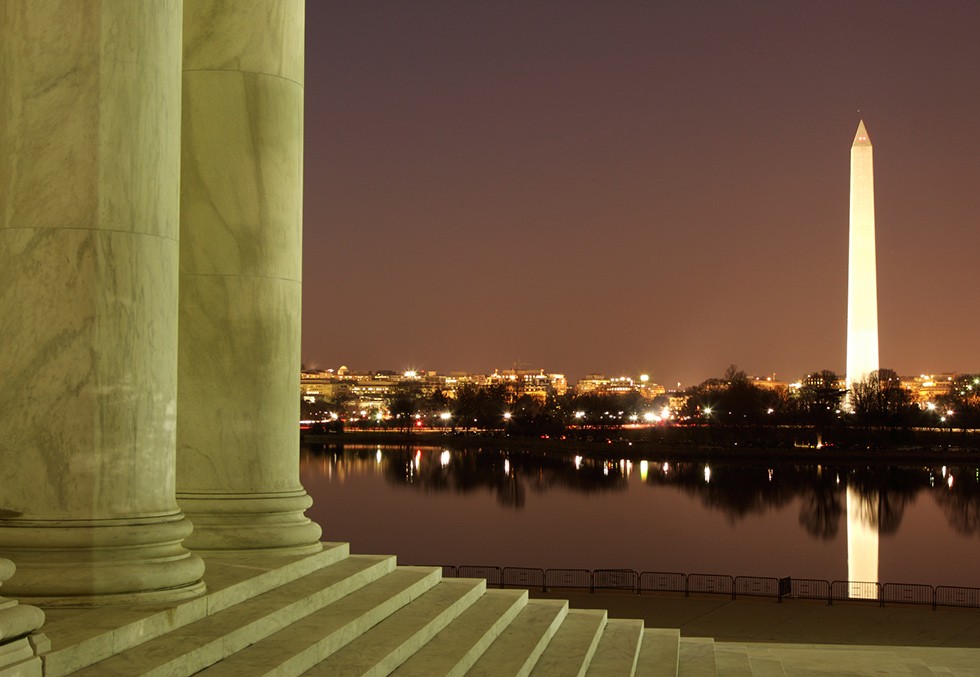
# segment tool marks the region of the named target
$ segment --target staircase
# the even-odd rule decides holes
[[[397,566],[392,556],[351,555],[346,544],[326,544],[317,555],[293,558],[211,559],[207,561],[206,596],[169,606],[146,605],[95,609],[51,609],[43,629],[51,648],[42,655],[45,675],[259,675],[395,675],[399,677],[446,675],[496,676],[503,675],[563,676],[788,675],[834,674],[967,675],[980,664],[980,655],[961,657],[961,664],[936,665],[942,649],[915,656],[913,649],[877,647],[830,647],[721,643],[708,638],[682,638],[677,630],[644,628],[642,621],[608,619],[605,611],[569,609],[567,601],[529,598],[526,590],[487,589],[485,579],[442,578],[440,568]]]

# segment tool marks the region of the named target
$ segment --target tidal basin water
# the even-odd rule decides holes
[[[661,458],[611,460],[552,453],[489,450],[451,450],[439,447],[307,445],[301,453],[301,480],[315,502],[308,514],[323,527],[325,540],[350,542],[352,552],[396,554],[402,564],[492,565],[549,568],[624,568],[637,570],[870,581],[877,571],[878,582],[980,587],[980,469],[974,466],[896,467],[687,462]]]

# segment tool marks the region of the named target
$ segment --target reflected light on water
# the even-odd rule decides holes
[[[504,474],[507,476],[511,475],[510,474],[510,463],[509,459],[504,458]]]
[[[704,479],[705,483],[710,483],[711,475],[711,469],[709,465],[705,465],[704,472]]]
[[[580,469],[582,461],[582,456],[578,455],[577,454],[574,458],[574,463],[576,470]]]
[[[877,598],[878,566],[879,543],[878,528],[878,516],[879,496],[876,491],[862,496],[855,487],[848,486],[846,491],[848,562],[849,598]]]
[[[640,474],[642,482],[646,482],[648,475],[649,464],[647,460],[641,460],[640,465]]]
[[[450,454],[449,450],[443,450],[440,455],[440,466],[445,467],[449,465],[451,455]]]

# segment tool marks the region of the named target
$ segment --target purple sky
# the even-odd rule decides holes
[[[426,2],[312,1],[307,2],[303,359],[307,366],[480,372],[517,366],[565,372],[573,381],[586,373],[649,374],[657,383],[690,385],[736,364],[750,373],[791,380],[818,368],[843,372],[845,353],[849,149],[860,117],[865,120],[875,151],[881,365],[901,372],[980,371],[977,255],[980,245],[980,2],[866,2],[430,1]]]

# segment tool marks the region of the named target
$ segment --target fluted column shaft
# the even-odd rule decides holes
[[[320,528],[302,514],[312,503],[299,481],[298,434],[298,379],[300,356],[304,3],[300,0],[185,0],[181,201],[178,440],[178,501],[196,526],[187,547],[212,555],[245,551],[291,554],[319,550]]]
[[[203,592],[203,562],[180,545],[192,529],[175,502],[181,2],[177,0],[132,1],[5,0],[0,7],[0,352],[0,553],[17,564],[16,574],[4,584],[4,594],[50,606],[176,600]]]

